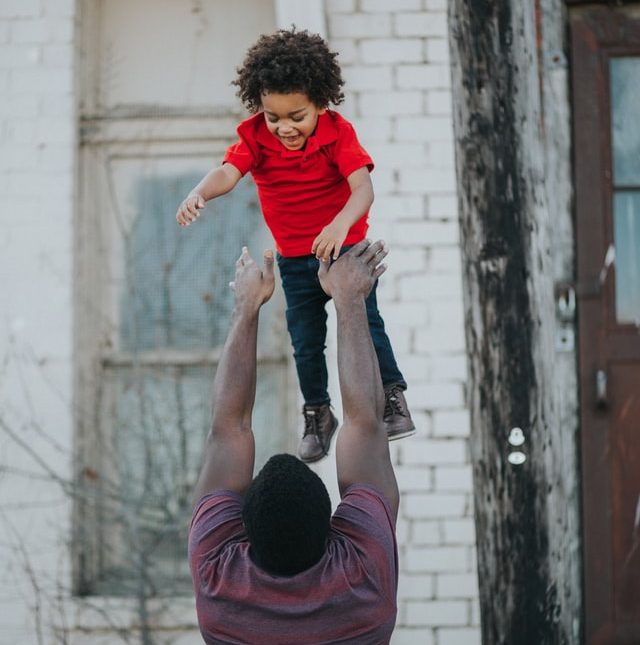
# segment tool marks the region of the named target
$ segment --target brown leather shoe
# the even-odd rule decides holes
[[[386,427],[388,440],[391,441],[414,435],[415,431],[415,426],[411,418],[404,395],[402,388],[398,385],[393,385],[385,390],[385,399],[384,422]]]
[[[318,406],[303,406],[303,412],[305,423],[304,433],[298,447],[298,457],[304,462],[308,463],[318,461],[327,455],[330,447],[331,440],[338,426],[338,421],[331,411],[329,403]]]

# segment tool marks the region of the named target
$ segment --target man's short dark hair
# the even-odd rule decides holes
[[[287,94],[297,92],[304,93],[318,108],[326,108],[331,103],[338,105],[343,101],[344,95],[341,89],[344,84],[339,66],[336,60],[337,52],[331,52],[322,37],[294,27],[289,30],[280,30],[273,34],[263,35],[248,51],[241,67],[237,69],[237,77],[233,84],[239,87],[237,94],[247,109],[255,114],[261,107],[262,95],[267,92]]]
[[[242,516],[251,547],[251,556],[258,566],[273,574],[282,575],[293,575],[309,568],[318,562],[324,553],[330,525],[331,504],[328,492],[320,477],[305,464],[291,455],[280,454],[272,456],[252,482],[245,497]]]

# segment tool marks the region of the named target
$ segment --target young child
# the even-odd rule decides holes
[[[238,125],[239,141],[227,150],[221,166],[211,170],[189,194],[179,207],[176,218],[183,227],[194,221],[207,201],[232,190],[244,174],[250,172],[256,185],[263,215],[276,243],[278,264],[287,305],[286,318],[303,399],[304,431],[297,454],[305,462],[317,461],[326,455],[338,423],[330,407],[325,356],[327,297],[320,286],[317,276],[319,261],[330,261],[364,238],[368,229],[367,216],[374,197],[369,174],[375,164],[360,144],[350,123],[327,106],[343,102],[341,71],[334,54],[320,36],[292,29],[262,36],[249,50],[234,82],[239,87],[238,96],[253,115]],[[368,321],[380,368],[385,394],[385,419],[389,441],[414,434],[415,430],[403,393],[406,383],[398,367],[377,306],[375,286],[366,302]]]

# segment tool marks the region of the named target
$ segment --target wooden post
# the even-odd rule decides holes
[[[482,632],[484,645],[536,645],[578,642],[580,593],[575,574],[575,536],[561,530],[561,517],[569,503],[563,481],[576,478],[563,461],[562,429],[559,424],[554,391],[555,325],[552,250],[553,213],[548,212],[545,188],[545,153],[541,90],[543,85],[536,26],[538,3],[518,0],[449,0],[449,16],[457,177],[463,259],[467,349],[469,362],[469,395]]]

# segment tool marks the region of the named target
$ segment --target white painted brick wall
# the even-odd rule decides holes
[[[443,599],[475,598],[477,594],[477,579],[474,573],[465,573],[461,574],[441,574],[436,577],[436,597]]]
[[[412,544],[417,545],[428,545],[432,546],[441,543],[442,537],[441,523],[438,521],[423,521],[417,520],[413,522],[413,530],[411,536]]]
[[[450,90],[436,89],[432,89],[427,94],[427,114],[436,116],[445,115],[450,116],[452,111],[452,99]]]
[[[399,13],[395,14],[395,34],[400,37],[415,36],[419,36],[425,40],[429,37],[433,37],[437,39],[441,39],[447,34],[446,12],[421,12]]]
[[[383,14],[349,14],[339,13],[329,15],[329,26],[330,32],[338,38],[344,37],[355,38],[361,38],[382,37],[391,35],[391,20],[389,15]]]
[[[434,38],[435,39],[429,39],[426,44],[427,45],[426,54],[427,62],[432,63],[439,63],[437,62],[449,63],[449,47],[447,38],[438,39]]]
[[[433,597],[434,593],[428,593],[435,590],[435,576],[426,574],[408,574],[403,576],[399,582],[398,597],[402,599],[423,599],[428,596]]]
[[[393,86],[393,80],[391,70],[388,66],[359,66],[355,65],[346,69],[344,73],[344,78],[348,86],[354,90],[362,91],[363,90],[373,90],[377,91],[384,90],[390,90]]]
[[[406,64],[412,61],[408,59],[403,61],[404,64],[398,66],[397,71],[397,80],[398,88],[403,89],[437,89],[442,90],[448,88],[450,84],[449,67],[440,63],[436,64]]]
[[[338,13],[353,13],[356,8],[356,0],[325,0],[325,10],[328,16]]]
[[[74,3],[66,0],[1,0],[0,11],[0,193],[0,274],[3,286],[0,301],[0,432],[2,481],[0,503],[5,510],[0,527],[0,559],[3,563],[4,604],[0,624],[3,643],[37,643],[35,602],[40,602],[44,643],[56,640],[48,627],[56,612],[50,601],[60,591],[68,594],[70,577],[68,555],[70,500],[57,486],[42,476],[44,471],[27,451],[33,450],[63,480],[70,478],[72,439],[72,221],[74,190],[75,120],[73,86],[73,63]],[[39,585],[39,595],[36,599],[29,578],[28,566]],[[15,433],[15,441],[6,432]]]
[[[440,194],[435,194],[428,197],[428,210],[427,217],[435,219],[457,219],[457,196],[449,194],[444,195]]]
[[[328,34],[332,47],[339,51],[346,81],[347,106],[341,111],[354,122],[359,138],[375,159],[376,168],[372,176],[376,198],[370,217],[370,236],[383,236],[390,244],[389,267],[379,286],[379,305],[400,365],[409,384],[406,396],[419,431],[415,437],[391,446],[402,498],[398,536],[400,551],[399,614],[392,645],[474,645],[480,642],[475,563],[472,480],[468,451],[469,417],[464,401],[467,366],[465,352],[461,264],[453,150],[452,111],[445,0],[361,0],[357,2],[326,0]]]
[[[462,547],[446,546],[448,547],[408,547],[405,557],[408,570],[414,572],[441,573],[458,572],[464,572],[468,565],[467,550]],[[443,498],[442,502],[453,501],[448,498]]]
[[[397,530],[400,552],[399,615],[392,645],[474,645],[480,642],[470,468],[467,443],[469,421],[464,399],[466,368],[462,330],[461,284],[453,158],[450,83],[445,0],[324,0],[329,38],[345,71],[347,100],[340,110],[355,123],[359,138],[375,157],[374,184],[377,198],[371,213],[371,234],[383,234],[391,246],[389,266],[379,289],[381,308],[399,362],[409,383],[407,395],[418,430],[417,436],[390,446],[403,496]],[[0,4],[0,179],[2,230],[0,237],[0,274],[5,278],[0,308],[0,354],[6,368],[0,375],[0,410],[14,422],[24,421],[26,409],[63,448],[71,444],[72,225],[75,155],[73,39],[76,7],[75,0],[3,0]],[[62,499],[29,519],[42,548],[37,564],[48,572],[67,569],[64,532],[69,510]],[[29,596],[24,574],[15,566],[16,576],[6,584],[16,599],[0,625],[7,642],[33,642],[33,612],[21,598]],[[5,476],[0,502],[27,503],[37,498],[52,500],[52,491]],[[1,460],[32,467],[10,442],[4,442]],[[65,454],[50,450],[50,464],[65,469]],[[9,538],[2,533],[0,556],[7,562]],[[16,376],[15,356],[21,356],[22,376]],[[27,428],[24,436],[35,444],[39,439]],[[27,403],[22,378],[30,383]],[[15,520],[20,529],[26,513]]]
[[[361,0],[361,7],[363,12],[376,12],[381,11],[383,12],[409,10],[417,10],[421,9],[421,0]]]
[[[460,628],[444,628],[439,630],[438,635],[439,639],[439,643],[446,643],[446,645],[480,645],[481,641],[480,634],[478,629]]]
[[[460,626],[469,624],[469,603],[465,601],[459,601],[455,600],[447,601],[414,601],[408,600],[407,604],[406,619],[407,625],[426,626]]]
[[[423,42],[418,39],[402,39],[388,38],[382,39],[362,40],[360,47],[361,59],[364,63],[383,64],[407,62],[417,62],[423,60],[424,56]]]
[[[407,116],[420,114],[423,110],[424,99],[420,92],[410,91],[396,91],[392,93],[379,91],[374,92],[361,92],[357,102],[358,110],[371,116],[384,116],[389,118],[407,115]]]

